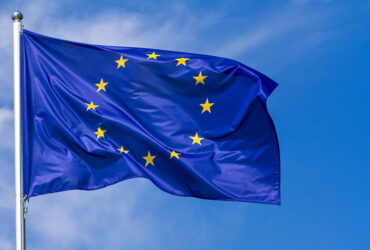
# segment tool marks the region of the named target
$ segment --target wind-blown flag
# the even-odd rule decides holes
[[[280,167],[278,143],[273,123],[266,109],[266,100],[277,84],[266,76],[236,61],[212,56],[152,49],[90,45],[51,38],[24,30],[21,39],[24,182],[24,192],[27,197],[74,189],[93,190],[135,177],[149,178],[158,188],[175,195],[220,200],[232,200],[276,204],[280,204]]]

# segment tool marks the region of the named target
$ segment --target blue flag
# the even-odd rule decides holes
[[[277,84],[266,76],[234,60],[197,54],[151,49],[92,45],[61,40],[40,35],[24,30],[21,37],[24,182],[24,193],[29,197],[50,193],[75,189],[88,190],[98,189],[130,178],[141,177],[148,179],[165,192],[176,195],[218,200],[247,201],[261,203],[280,204],[280,165],[278,143],[274,126],[266,108],[266,100]]]

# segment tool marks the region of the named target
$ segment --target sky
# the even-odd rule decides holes
[[[6,1],[0,0],[0,129],[1,133],[0,156],[0,250],[6,250],[15,248],[13,132],[12,23],[10,16],[17,7],[24,15],[24,25],[26,29],[46,35],[85,43],[153,48],[213,55],[235,59],[267,75],[280,84],[268,99],[267,106],[276,126],[281,152],[281,206],[236,202],[213,201],[173,196],[158,189],[150,181],[143,179],[132,179],[95,191],[69,191],[31,198],[27,218],[27,245],[29,250],[60,249],[78,250],[83,249],[266,249],[303,250],[337,249],[369,249],[370,242],[370,1],[295,0],[291,1],[198,1],[130,1],[97,0],[85,1]]]

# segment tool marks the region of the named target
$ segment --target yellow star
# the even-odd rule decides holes
[[[156,52],[151,53],[153,54],[145,54],[149,57],[146,59],[154,58],[152,59],[157,59],[158,55],[159,57],[160,55],[154,53]]]
[[[194,137],[190,136],[189,137],[193,140],[192,144],[199,143],[197,144],[201,145],[201,140],[205,139],[203,138],[198,137],[198,133],[196,133]]]
[[[195,85],[200,84],[198,83],[203,83],[201,84],[205,85],[204,80],[204,79],[208,77],[209,76],[203,76],[201,71],[198,76],[194,76],[193,78],[197,80],[196,81]]]
[[[94,108],[100,107],[98,105],[94,105],[92,101],[89,105],[89,103],[85,103],[87,106],[87,112],[89,109],[93,109],[95,111],[97,110]]]
[[[106,131],[107,130],[103,130],[99,127],[101,126],[99,126],[97,131],[95,132],[94,132],[97,136],[96,140],[97,138],[97,140],[101,137],[105,138],[104,135],[104,134]]]
[[[202,114],[206,111],[209,111],[207,112],[211,113],[211,109],[210,109],[212,105],[213,107],[214,103],[209,103],[208,98],[207,98],[205,103],[203,104],[201,104],[199,105],[203,107]]]
[[[98,86],[97,92],[99,92],[101,90],[106,91],[105,87],[108,83],[109,82],[104,82],[102,77],[100,83],[97,83],[94,85]]]
[[[123,146],[122,146],[119,148],[116,149],[121,153],[125,153],[126,154],[130,151],[128,150],[124,150]]]
[[[190,59],[188,58],[176,58],[178,59],[174,59],[178,61],[176,66],[182,65],[186,66],[186,61]]]
[[[179,155],[182,155],[179,153],[174,152],[176,151],[172,151],[170,157],[171,160],[174,156],[175,157],[178,159],[179,159]]]
[[[119,60],[115,60],[115,61],[118,65],[117,64],[117,69],[118,69],[122,66],[124,69],[125,67],[125,62],[129,60],[127,59],[123,59],[123,58],[122,54]]]
[[[150,153],[150,151],[148,151],[148,155],[147,156],[143,156],[143,157],[146,161],[145,167],[150,164],[154,166],[154,162],[153,161],[156,156],[152,156]]]

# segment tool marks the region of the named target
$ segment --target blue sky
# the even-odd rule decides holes
[[[366,1],[332,1],[328,0],[264,1],[98,1],[5,1],[0,0],[1,7],[0,14],[0,128],[2,132],[0,151],[0,249],[14,249],[14,203],[12,85],[12,24],[9,16],[16,7],[23,11],[25,28],[43,34],[87,43],[155,48],[215,55],[235,59],[266,74],[280,84],[268,101],[268,108],[277,128],[281,152],[282,205],[278,206],[233,202],[225,202],[176,197],[161,191],[148,181],[141,179],[130,180],[96,191],[71,191],[31,198],[27,222],[28,249],[223,249],[368,249],[370,242],[370,96],[370,3]]]

